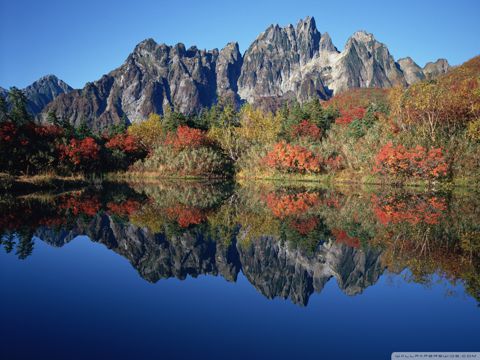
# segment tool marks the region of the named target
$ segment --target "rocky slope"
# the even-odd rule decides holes
[[[183,113],[190,113],[212,105],[220,96],[235,97],[237,90],[237,80],[242,63],[242,58],[237,43],[231,43],[221,50],[200,50],[195,47],[187,49],[180,43],[174,46],[155,43],[151,38],[138,44],[122,66],[92,83],[88,83],[82,90],[77,90],[59,97],[49,106],[46,112],[53,110],[62,118],[68,118],[73,124],[78,125],[84,121],[95,130],[127,120],[132,121],[143,119],[151,113],[163,113],[167,105]]]
[[[438,59],[437,61],[433,62],[428,62],[423,69],[424,74],[427,79],[432,79],[447,72],[449,70],[450,66],[447,60],[445,59]]]
[[[291,25],[284,27],[272,25],[259,35],[242,56],[236,43],[231,43],[221,50],[200,50],[195,47],[187,49],[180,43],[174,46],[156,43],[151,39],[141,42],[128,57],[124,64],[95,82],[86,84],[85,88],[61,95],[52,102],[43,113],[43,119],[50,110],[55,111],[59,117],[68,119],[75,125],[85,122],[96,130],[116,123],[143,121],[151,112],[162,113],[167,106],[184,113],[192,113],[213,104],[221,97],[227,97],[237,101],[278,103],[285,99],[295,99],[302,101],[312,98],[325,99],[350,88],[377,87],[385,88],[397,85],[406,86],[424,78],[432,78],[447,71],[450,65],[443,59],[427,64],[423,70],[409,58],[396,62],[385,45],[375,39],[373,35],[363,31],[354,33],[340,53],[334,45],[328,33],[320,34],[312,17],[306,17],[295,26]]]
[[[41,228],[35,234],[44,241],[54,246],[62,246],[78,236],[85,234],[95,241],[103,244],[108,248],[126,258],[144,279],[150,282],[156,282],[162,279],[174,277],[182,280],[188,276],[211,275],[224,277],[227,281],[236,281],[240,270],[255,288],[267,298],[281,297],[301,305],[306,305],[313,292],[321,292],[324,286],[331,278],[335,278],[342,291],[348,295],[356,295],[376,282],[384,270],[381,260],[381,251],[370,249],[364,250],[352,248],[340,243],[325,242],[312,255],[293,248],[273,237],[262,237],[254,240],[247,246],[237,243],[236,239],[229,243],[214,241],[200,231],[190,230],[177,235],[154,234],[148,230],[128,223],[118,222],[106,214],[98,214],[88,224],[81,220],[68,231]],[[243,237],[241,229],[237,238]]]
[[[74,89],[67,84],[53,75],[47,75],[34,82],[22,90],[27,98],[27,109],[34,116],[40,113],[45,107],[49,103],[59,95],[70,92]],[[7,98],[8,91],[6,89],[0,88],[0,96]]]

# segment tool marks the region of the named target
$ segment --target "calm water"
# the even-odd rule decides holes
[[[12,359],[389,359],[392,351],[480,351],[480,200],[475,193],[460,194],[406,191],[395,189],[327,189],[257,184],[253,186],[169,182],[148,186],[104,185],[97,188],[58,194],[0,195],[0,274],[2,317],[0,324],[0,359]]]

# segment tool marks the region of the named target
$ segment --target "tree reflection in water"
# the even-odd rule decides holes
[[[37,238],[53,246],[62,246],[79,235],[85,235],[129,260],[143,278],[151,282],[172,277],[183,279],[188,275],[195,277],[202,274],[220,275],[229,281],[235,281],[240,270],[264,296],[288,298],[295,303],[306,305],[311,294],[321,291],[330,278],[335,277],[342,291],[349,295],[359,294],[367,287],[374,284],[384,272],[399,273],[408,268],[411,281],[427,285],[435,275],[453,284],[461,282],[470,296],[480,301],[480,202],[477,197],[453,193],[417,192],[405,189],[380,188],[366,191],[349,188],[284,187],[266,183],[247,185],[201,182],[176,182],[149,185],[103,184],[100,188],[86,189],[59,194],[30,194],[25,196],[3,195],[0,199],[0,219],[1,245],[5,251],[15,253],[21,260],[33,254],[34,242]]]

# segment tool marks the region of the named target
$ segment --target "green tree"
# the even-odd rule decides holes
[[[3,122],[8,120],[8,111],[6,102],[4,97],[2,96],[0,96],[0,122]]]
[[[11,87],[8,96],[11,105],[10,118],[15,124],[20,125],[24,124],[32,120],[31,116],[27,110],[27,99],[24,93],[19,89],[15,87]]]

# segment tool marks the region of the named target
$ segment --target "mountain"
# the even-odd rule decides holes
[[[175,278],[183,280],[188,276],[195,277],[206,275],[222,276],[228,281],[235,282],[241,271],[248,280],[261,294],[270,299],[277,297],[289,299],[295,304],[307,305],[311,295],[322,291],[327,282],[334,278],[342,291],[348,295],[356,295],[376,283],[385,270],[380,249],[356,249],[340,243],[324,243],[312,254],[293,248],[276,237],[263,236],[253,239],[249,246],[242,245],[234,238],[231,243],[223,241],[213,241],[202,233],[194,230],[188,230],[178,235],[155,234],[146,228],[119,221],[102,212],[86,223],[80,218],[70,230],[61,230],[45,227],[39,228],[34,234],[50,245],[61,247],[80,235],[86,234],[92,241],[104,244],[107,248],[128,260],[142,278],[153,283],[162,279]],[[238,238],[244,237],[248,229],[240,229]]]
[[[116,123],[143,121],[151,112],[162,113],[167,106],[187,114],[196,112],[217,102],[219,98],[227,97],[239,104],[243,101],[275,104],[287,99],[295,99],[302,102],[311,98],[327,99],[350,88],[407,86],[424,78],[432,78],[448,71],[448,62],[443,59],[427,64],[423,70],[409,58],[402,59],[396,62],[385,44],[377,41],[373,35],[363,31],[356,32],[349,38],[341,53],[334,45],[328,33],[320,34],[313,17],[306,17],[295,26],[291,25],[284,27],[272,25],[259,35],[242,56],[237,43],[229,43],[221,50],[200,50],[193,46],[188,49],[181,43],[174,46],[158,44],[152,39],[145,40],[138,44],[122,65],[95,82],[89,83],[82,89],[59,95],[41,115],[44,119],[48,111],[52,110],[75,125],[85,122],[91,127],[98,130]]]
[[[426,76],[422,68],[421,68],[414,62],[412,58],[408,57],[397,60],[398,65],[399,63],[400,68],[404,74],[407,84],[410,85],[414,83],[425,79]]]
[[[45,107],[49,103],[59,95],[65,93],[70,93],[73,89],[63,81],[59,79],[54,75],[47,75],[34,82],[22,90],[27,99],[27,110],[34,116],[40,113]],[[8,104],[8,92],[6,89],[0,88],[0,95],[7,100],[7,106]]]
[[[85,122],[94,129],[100,129],[123,121],[124,116],[131,121],[145,118],[150,112],[163,113],[166,106],[171,106],[182,113],[191,113],[212,105],[220,97],[237,97],[237,82],[242,63],[242,57],[237,43],[231,43],[221,50],[200,50],[195,47],[186,48],[180,43],[174,46],[156,43],[150,38],[138,44],[122,66],[92,83],[88,83],[83,89],[59,96],[46,110],[54,110],[61,118],[67,118],[75,125]]]
[[[437,77],[445,73],[449,70],[450,66],[447,60],[445,59],[439,59],[435,62],[428,62],[423,69],[423,71],[427,79],[432,79]]]

